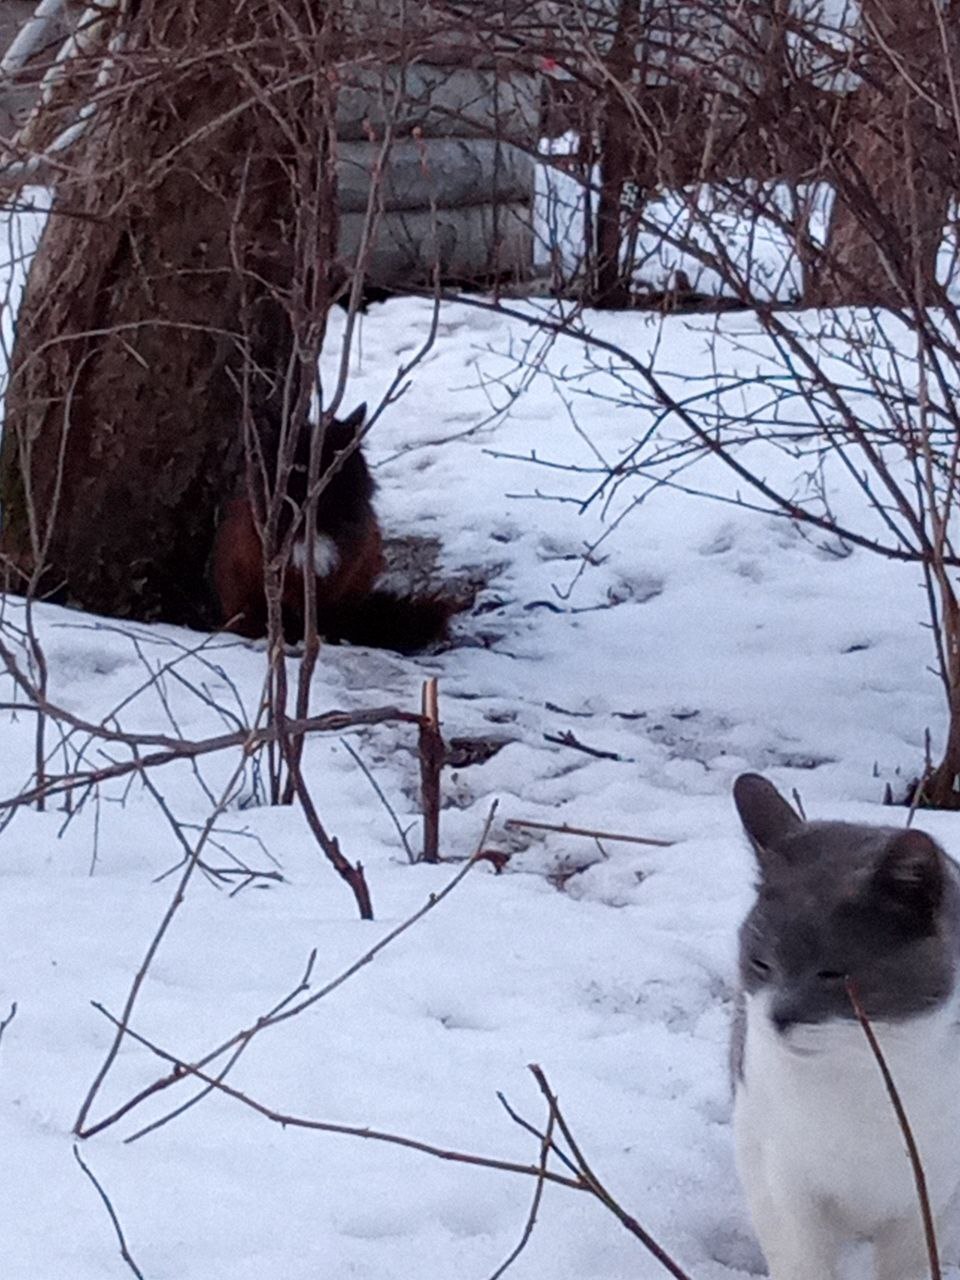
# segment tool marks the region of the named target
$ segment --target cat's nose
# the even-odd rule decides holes
[[[795,1019],[786,1011],[774,1012],[771,1019],[774,1027],[779,1034],[784,1034],[795,1024]]]
[[[791,1002],[784,1000],[773,1003],[770,1012],[770,1020],[777,1033],[783,1035],[797,1023],[796,1011]]]

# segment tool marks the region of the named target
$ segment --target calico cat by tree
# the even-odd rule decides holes
[[[848,979],[873,1026],[917,1142],[942,1246],[960,1203],[960,873],[935,841],[921,831],[802,819],[766,779],[747,773],[735,782],[734,801],[756,856],[759,872],[756,901],[740,929],[740,986],[732,1040],[735,1142],[738,1166],[752,1217],[773,1280],[838,1280],[856,1249],[869,1254],[875,1280],[923,1280],[929,1272],[917,1189],[904,1138],[848,993]]]

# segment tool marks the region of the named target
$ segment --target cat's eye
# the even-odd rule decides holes
[[[761,977],[768,976],[771,970],[770,965],[759,957],[753,956],[750,960],[750,965],[755,974]]]
[[[842,981],[846,978],[846,974],[841,971],[829,969],[822,969],[817,972],[817,978],[824,982],[837,982]]]

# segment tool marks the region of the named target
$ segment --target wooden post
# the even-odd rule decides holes
[[[419,746],[423,819],[423,846],[421,860],[430,863],[439,863],[440,780],[444,759],[444,745],[440,729],[437,678],[432,677],[423,684],[421,711],[423,717],[419,733]]]

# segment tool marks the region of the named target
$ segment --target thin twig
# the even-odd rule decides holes
[[[324,986],[295,1003],[290,1003],[290,997],[284,998],[277,1007],[202,1056],[189,1070],[205,1068],[224,1054],[230,1053],[239,1045],[244,1046],[268,1028],[297,1016],[336,990],[377,957],[382,951],[441,903],[464,879],[482,857],[487,838],[495,816],[498,803],[495,799],[489,810],[476,849],[441,890],[430,895],[420,908],[391,930]],[[183,1079],[187,1068],[175,1064],[174,1069],[143,1089],[106,1117],[85,1130],[84,1137],[91,1137],[116,1123],[146,1100]],[[104,1009],[104,1014],[116,1024],[117,1020]],[[298,994],[303,987],[303,981],[293,995]]]
[[[614,833],[593,829],[576,827],[566,824],[555,824],[537,821],[520,819],[507,819],[504,824],[505,828],[520,830],[540,830],[580,836],[595,839],[602,839],[658,847],[670,847],[676,842],[669,840],[651,837],[643,837],[619,833]]]
[[[93,736],[139,748],[161,742],[168,744],[162,750],[66,777],[50,777],[44,786],[31,788],[0,801],[0,811],[18,808],[34,802],[40,795],[52,795],[135,773],[179,760],[193,760],[200,756],[242,746],[248,756],[265,744],[277,741],[280,732],[276,724],[245,729],[200,740],[178,740],[159,735],[124,733],[90,725],[83,725]],[[420,716],[392,707],[386,707],[352,712],[333,711],[302,720],[285,721],[285,731],[291,738],[306,733],[339,731],[360,724],[374,724],[393,721],[420,724]],[[26,711],[48,711],[36,705],[15,708]],[[70,724],[75,718],[62,716],[59,710],[48,712],[58,719],[65,717]]]
[[[588,1164],[565,1119],[543,1071],[537,1064],[530,1064],[530,1070],[556,1118],[556,1123],[576,1162],[584,1186],[614,1214],[625,1228],[638,1239],[644,1246],[676,1280],[692,1280],[689,1276],[635,1218],[624,1210],[599,1180]]]
[[[293,1128],[351,1136],[417,1151],[445,1161],[513,1173],[535,1178],[541,1184],[548,1182],[593,1195],[630,1231],[676,1280],[692,1280],[689,1276],[639,1223],[635,1218],[624,1210],[591,1170],[573,1136],[541,1069],[533,1064],[530,1068],[546,1097],[557,1125],[575,1157],[578,1173],[573,1178],[546,1168],[542,1158],[535,1166],[437,1146],[402,1135],[359,1126],[310,1119],[276,1110],[174,1056],[128,1026],[123,1024],[122,1033],[173,1066],[176,1077],[191,1076],[283,1128]],[[121,1024],[101,1005],[94,1003],[95,1007],[121,1031]],[[556,1145],[551,1135],[548,1149],[556,1151]]]
[[[11,1005],[8,1015],[0,1022],[0,1042],[2,1042],[3,1036],[10,1024],[11,1024],[17,1013],[18,1006],[15,1000]]]
[[[579,1182],[551,1171],[544,1173],[538,1167],[439,1147],[404,1136],[361,1126],[315,1120],[277,1111],[171,1054],[128,1026],[123,1026],[123,1034],[174,1067],[179,1079],[191,1076],[284,1128],[295,1128],[353,1136],[419,1151],[445,1160],[540,1177],[559,1184],[581,1189]],[[101,1005],[95,1002],[93,1006],[120,1030],[121,1023]]]
[[[416,862],[416,857],[407,837],[407,831],[403,827],[395,811],[375,777],[359,753],[346,738],[341,737],[340,741],[344,748],[352,757],[365,776],[387,812],[397,832],[408,859],[411,864]]]
[[[108,1195],[101,1184],[81,1156],[77,1144],[73,1145],[73,1153],[77,1162],[96,1190],[108,1213],[119,1243],[121,1256],[134,1276],[140,1280],[144,1280],[143,1274],[130,1254],[122,1228],[115,1210]]]
[[[158,927],[149,943],[143,959],[133,979],[124,1004],[120,1027],[125,1026],[129,1021],[148,971],[185,897],[188,885],[201,860],[201,854],[218,818],[229,801],[242,774],[248,753],[245,749],[221,793],[220,799],[208,817],[186,861],[183,872]],[[123,1031],[119,1029],[83,1101],[74,1126],[74,1133],[79,1137],[91,1136],[85,1126],[88,1114],[118,1054],[123,1038]]]
[[[610,760],[620,763],[624,758],[618,753],[592,747],[580,741],[571,730],[565,730],[559,734],[543,734],[544,740],[552,744],[566,746],[580,751],[594,758]]]
[[[532,1135],[542,1141],[545,1136],[545,1132],[519,1114],[511,1105],[503,1093],[498,1090],[497,1097],[506,1112],[512,1121]],[[577,1164],[554,1141],[552,1148],[554,1154],[574,1177],[578,1174]],[[555,1114],[552,1109],[549,1115],[555,1119]]]
[[[537,1180],[529,1212],[518,1243],[501,1265],[492,1274],[488,1280],[500,1280],[521,1254],[529,1242],[535,1226],[546,1182],[547,1163],[553,1144],[553,1133],[555,1122],[555,1113],[552,1108],[549,1113],[546,1127],[541,1139],[539,1166],[541,1173]]]
[[[917,1145],[897,1088],[871,1024],[860,1001],[856,985],[848,976],[845,983],[848,996],[882,1075],[885,1087],[904,1139],[915,1182],[927,1251],[931,1280],[941,1280],[941,1270],[934,1221],[929,1199],[924,1170]]]
[[[281,738],[284,748],[284,757],[295,795],[299,800],[306,820],[323,853],[338,874],[348,885],[353,893],[361,919],[372,921],[374,917],[371,897],[362,862],[351,863],[341,850],[338,838],[329,834],[324,826],[303,776],[300,756],[287,739]]]
[[[124,1139],[124,1144],[129,1144],[162,1127],[196,1105],[212,1092],[213,1086],[206,1086],[177,1107],[144,1126]],[[310,953],[304,974],[298,986],[292,990],[268,1013],[267,1017],[275,1016],[298,997],[309,990],[310,981],[317,954],[315,947]],[[251,1042],[249,1038],[236,1046],[218,1076],[218,1080],[223,1080]]]

